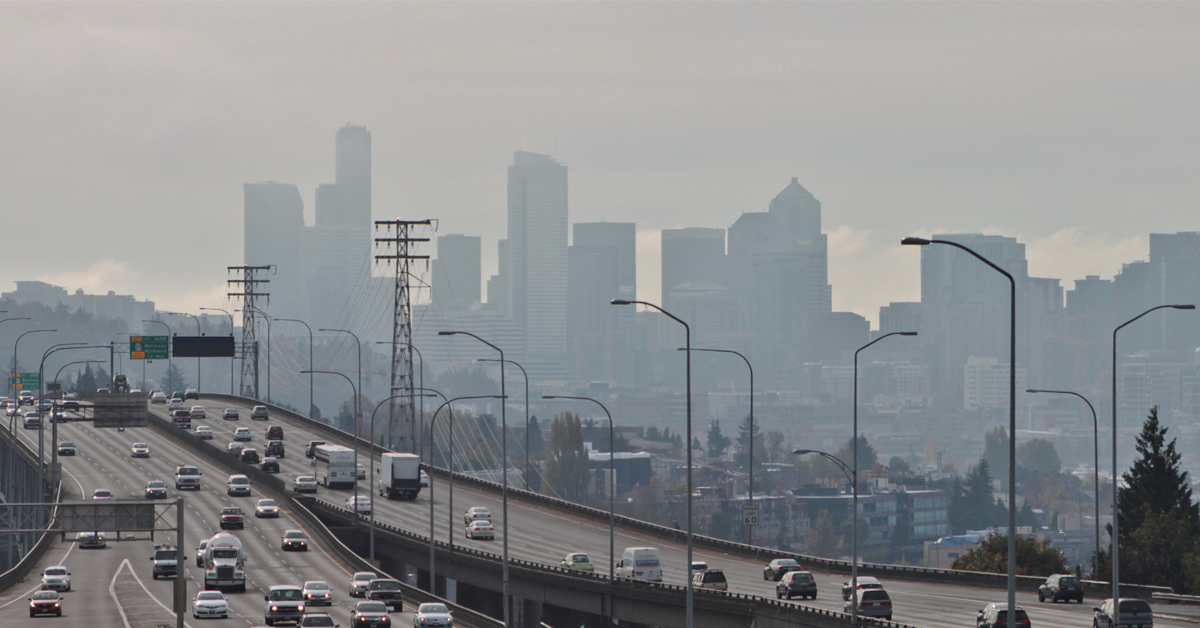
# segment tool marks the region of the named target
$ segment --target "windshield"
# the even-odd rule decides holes
[[[240,508],[234,507],[230,507],[223,509],[222,514],[242,514]]]
[[[62,447],[74,447],[73,443],[64,441],[59,445]]]
[[[249,482],[248,478],[244,477],[237,477],[230,479],[230,483],[235,485],[240,484],[248,484]],[[251,454],[254,450],[250,450]]]
[[[1064,577],[1060,579],[1060,585],[1067,586],[1075,586],[1079,585],[1079,580],[1074,577]]]
[[[105,496],[103,497],[111,496],[111,493],[107,490],[96,490],[94,493],[95,496]]]
[[[46,591],[41,591],[43,592],[38,592],[33,595],[33,599],[40,600],[51,600],[58,599],[58,594],[54,592]]]
[[[330,588],[328,584],[322,581],[311,581],[305,583],[305,588],[315,590],[326,590]]]
[[[238,558],[238,550],[234,549],[214,549],[212,552],[212,556],[215,558]]]
[[[148,483],[148,487],[153,488],[165,488],[166,485],[165,482],[159,481],[152,481]]]
[[[1025,610],[1023,609],[1017,609],[1017,618],[1018,622],[1027,622],[1029,618]],[[1007,609],[998,610],[997,619],[997,623],[1006,621],[1007,615]]]
[[[157,550],[154,557],[157,560],[176,559],[176,550]]]
[[[177,472],[178,475],[197,475],[199,474],[197,469],[193,467],[182,467]]]
[[[799,566],[795,560],[789,559],[784,559],[777,562],[780,567],[794,567]]]
[[[447,613],[449,612],[446,606],[442,604],[432,603],[421,604],[419,608],[419,612],[424,613]]]
[[[303,482],[315,482],[315,478],[311,476],[301,476],[297,478],[296,477],[296,481]]]
[[[373,572],[357,572],[353,577],[354,580],[358,581],[375,579],[378,575]]]
[[[282,590],[275,590],[270,592],[270,599],[277,601],[289,601],[294,600],[298,601],[303,599],[302,591],[295,589],[284,589]]]
[[[887,593],[880,589],[875,589],[873,590],[867,590],[862,592],[861,597],[862,601],[885,601],[890,599]]]
[[[792,582],[801,583],[810,583],[814,580],[813,576],[809,573],[796,572],[792,577]]]
[[[335,625],[332,618],[326,615],[322,616],[317,616],[309,615],[303,621],[303,625],[307,627],[316,627],[320,628],[327,627],[331,627]]]
[[[199,593],[197,599],[202,600],[220,600],[224,599],[222,594],[218,592],[206,592]]]
[[[588,556],[584,554],[577,554],[572,556],[572,562],[590,562]]]
[[[391,580],[375,580],[370,583],[371,590],[397,591],[401,589],[399,582]]]
[[[726,582],[726,579],[722,572],[706,572],[703,577],[703,581],[706,583],[722,583]]]
[[[258,502],[258,506],[275,506],[276,504],[274,500],[267,499],[263,499]]]
[[[145,448],[148,446],[144,443],[135,443],[132,447],[139,448]]]
[[[56,576],[67,575],[66,568],[50,568],[46,569],[45,574],[51,576]]]
[[[284,534],[285,538],[290,538],[301,539],[305,538],[304,533],[299,531],[289,531]]]
[[[364,612],[369,613],[387,613],[387,606],[381,602],[363,602],[358,605],[357,609],[360,613]]]
[[[1151,613],[1151,606],[1144,600],[1121,600],[1120,605],[1120,613]]]

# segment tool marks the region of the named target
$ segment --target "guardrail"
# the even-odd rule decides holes
[[[1200,605],[1200,596],[1156,592],[1152,594],[1153,601],[1162,601],[1173,604]]]
[[[260,468],[241,462],[239,458],[220,452],[217,448],[198,438],[190,431],[179,428],[169,421],[151,412],[148,416],[148,424],[172,440],[193,451],[213,465],[247,475],[253,483],[271,493],[309,526],[320,539],[322,546],[330,550],[356,571],[382,571],[358,555],[336,538],[308,507],[289,490],[286,482],[273,474],[263,472]],[[503,628],[503,622],[466,607],[461,606],[406,583],[400,578],[396,578],[401,584],[405,600],[411,600],[417,603],[435,602],[444,604],[454,612],[455,620],[473,628]]]
[[[859,563],[859,574],[894,579],[998,589],[1007,589],[1007,575],[1003,574],[870,563]],[[693,546],[746,558],[767,561],[777,558],[793,558],[807,569],[828,573],[849,575],[853,569],[850,561],[826,559],[693,534]],[[329,437],[353,445],[356,436],[325,423],[275,405],[238,396],[210,393],[205,393],[204,398],[267,406],[270,411],[302,424]],[[608,525],[609,512],[510,486],[508,487],[509,498],[537,504],[572,513]],[[617,526],[682,544],[686,543],[685,531],[616,514],[615,519]],[[1121,587],[1123,594],[1148,600],[1156,593],[1174,593],[1170,587],[1122,583]],[[455,472],[455,481],[499,495],[504,487],[499,483]],[[1017,576],[1017,589],[1034,593],[1046,578],[1036,576]],[[1111,586],[1106,581],[1082,581],[1086,594],[1103,597]],[[448,477],[448,470],[421,464],[431,476]],[[362,448],[371,447],[371,443],[365,439],[356,438]],[[375,445],[377,450],[388,451]]]

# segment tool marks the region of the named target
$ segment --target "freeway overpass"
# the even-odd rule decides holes
[[[556,566],[568,552],[586,551],[603,572],[609,561],[607,524],[581,515],[565,505],[556,506],[552,500],[522,499],[510,492],[510,558],[546,566]],[[973,626],[977,610],[987,603],[1004,601],[1003,578],[980,579],[981,586],[960,586],[971,579],[956,574],[932,583],[916,573],[904,577],[883,578],[894,602],[895,621],[918,626]],[[461,476],[456,479],[453,511],[446,502],[447,483],[435,474],[437,501],[435,505],[435,538],[444,541],[448,530],[453,532],[455,545],[490,554],[499,554],[499,541],[473,540],[462,537],[461,513],[470,506],[486,506],[493,512],[498,534],[502,531],[500,495]],[[310,467],[297,448],[309,440],[324,440],[352,446],[350,436],[272,406],[271,424],[283,424],[290,456],[282,463],[284,476],[309,472]],[[762,580],[763,560],[746,557],[737,552],[700,548],[695,557],[725,571],[732,593],[773,598],[773,583]],[[686,553],[683,543],[652,533],[646,526],[626,525],[617,529],[616,550],[619,554],[625,546],[655,545],[662,550],[665,584],[684,585]],[[1094,597],[1084,604],[1038,604],[1035,592],[1021,591],[1017,602],[1028,610],[1035,626],[1090,627]],[[375,495],[376,519],[421,536],[429,534],[429,496],[424,490],[416,502],[387,502]],[[840,585],[847,578],[832,564],[827,571],[814,570],[820,591],[817,599],[803,602],[804,606],[841,613]],[[262,426],[254,430],[255,444],[262,448],[266,424],[247,421],[224,422],[218,418],[207,422],[218,434],[212,444],[223,448],[222,431],[230,435],[236,426]],[[245,418],[256,401],[222,395],[206,395],[205,404],[211,413],[225,407],[237,407]],[[1193,618],[1176,619],[1178,607],[1156,608],[1158,626],[1194,626]],[[321,489],[316,499],[331,507],[341,507],[351,492]],[[451,584],[449,595],[453,600],[455,592]],[[365,446],[359,454],[366,456]]]

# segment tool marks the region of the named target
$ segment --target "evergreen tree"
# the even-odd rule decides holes
[[[1062,464],[1055,447],[1050,441],[1043,439],[1032,439],[1032,440],[1020,443],[1017,448],[1016,454],[1018,467],[1043,474],[1056,474],[1061,472]]]
[[[831,514],[825,509],[821,509],[811,531],[809,533],[805,543],[805,553],[812,556],[823,558],[835,559],[841,556],[841,538],[836,532]]]
[[[583,444],[582,430],[579,417],[567,411],[553,418],[545,465],[545,484],[551,493],[567,500],[581,502],[586,499],[590,475],[589,460]]]
[[[719,420],[713,419],[710,424],[706,439],[708,446],[706,452],[709,458],[721,458],[726,452],[731,443],[730,439],[722,434]]]
[[[530,428],[529,439],[530,444],[529,447],[531,456],[544,453],[545,451],[545,442],[537,416],[533,414],[530,418],[529,430]]]
[[[964,482],[956,478],[950,490],[948,516],[954,534],[962,534],[969,530],[985,529],[999,524],[1006,519],[1006,510],[995,501],[992,490],[992,479],[987,459],[983,458],[968,474]]]
[[[986,433],[985,442],[984,457],[990,468],[1002,482],[1002,486],[1007,486],[1009,453],[1009,441],[1007,431],[1002,427],[998,427]]]
[[[765,456],[766,450],[764,438],[764,433],[761,428],[761,423],[756,421],[753,425],[754,433],[751,437],[751,420],[749,414],[739,423],[737,441],[737,455],[735,460],[738,465],[746,465],[749,461],[749,450],[752,436],[754,447],[756,464],[761,464]]]
[[[878,454],[874,447],[870,445],[867,439],[864,435],[859,435],[857,444],[858,456],[858,463],[857,467],[859,472],[868,471],[872,470],[878,461]],[[849,439],[838,451],[835,456],[843,461],[848,465],[854,467],[853,454],[853,439]]]
[[[907,476],[912,474],[912,469],[908,462],[898,456],[893,456],[888,463],[889,470],[899,475]]]
[[[183,391],[190,385],[185,377],[182,368],[172,362],[169,366],[165,379],[161,380],[163,388],[167,395],[171,394],[178,391]]]

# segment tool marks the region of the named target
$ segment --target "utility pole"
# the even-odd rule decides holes
[[[231,291],[227,293],[228,297],[240,298],[243,302],[243,334],[242,345],[241,396],[259,399],[258,372],[258,345],[254,320],[255,312],[260,309],[258,302],[260,298],[269,303],[269,293],[260,290],[260,284],[267,284],[270,280],[260,277],[275,269],[275,265],[257,266],[244,265],[227,267],[228,273],[233,273],[237,276],[227,280]]]
[[[374,221],[376,233],[383,227],[385,237],[375,237],[375,246],[384,253],[374,255],[376,262],[383,261],[394,266],[395,272],[391,372],[391,392],[408,389],[408,423],[401,422],[401,434],[400,451],[416,452],[415,429],[415,400],[413,396],[414,376],[412,357],[411,302],[409,292],[411,275],[409,269],[411,260],[429,260],[429,255],[411,255],[413,243],[428,242],[430,238],[411,238],[410,233],[413,228],[421,226],[437,228],[434,220],[407,221],[398,219],[387,221]],[[388,434],[392,434],[398,404],[393,397],[390,403]]]

